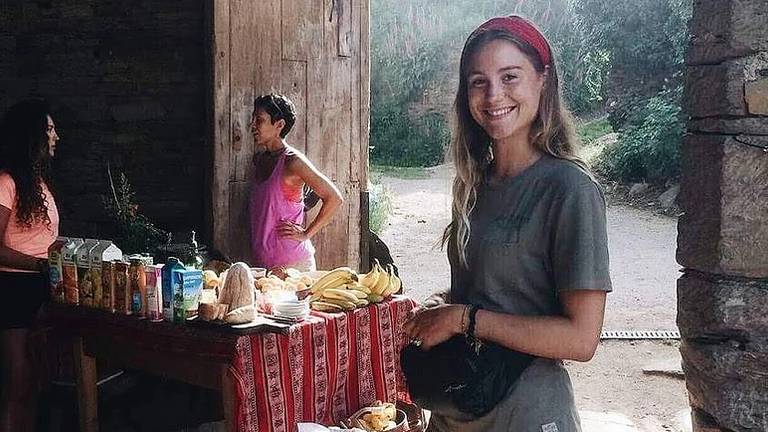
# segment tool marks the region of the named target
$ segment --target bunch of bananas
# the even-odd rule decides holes
[[[360,283],[368,288],[371,292],[371,298],[368,300],[374,303],[379,302],[393,294],[399,293],[402,287],[402,281],[394,272],[393,266],[389,263],[386,272],[376,259],[374,266],[370,272],[360,277]]]
[[[327,312],[339,312],[365,306],[374,303],[378,303],[393,294],[399,292],[402,286],[402,282],[393,272],[393,268],[390,264],[386,272],[377,261],[370,272],[364,275],[359,275],[348,267],[339,267],[329,272],[314,283],[310,288],[311,295],[310,300],[312,309]]]
[[[329,272],[316,281],[310,288],[311,296],[310,298],[311,308],[315,310],[327,312],[337,312],[354,309],[360,306],[365,306],[369,304],[367,297],[369,293],[358,281],[358,277],[357,273],[347,267],[339,267]]]

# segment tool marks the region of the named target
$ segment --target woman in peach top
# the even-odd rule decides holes
[[[33,362],[29,357],[29,329],[34,323],[38,310],[46,298],[47,248],[57,239],[59,218],[54,199],[48,187],[50,175],[50,163],[59,139],[47,104],[40,100],[28,100],[16,104],[7,111],[0,125],[0,288],[6,307],[0,317],[0,372],[0,432],[35,430],[36,401],[35,380],[37,374]]]

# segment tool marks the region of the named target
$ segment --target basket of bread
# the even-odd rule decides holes
[[[397,409],[395,405],[391,403],[384,403],[378,401],[371,406],[363,408],[354,413],[349,419],[341,422],[341,425],[348,428],[358,428],[368,432],[405,432],[411,430],[409,426],[407,416],[404,411]]]

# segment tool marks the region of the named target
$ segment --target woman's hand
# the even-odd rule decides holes
[[[422,349],[427,350],[436,345],[437,345],[462,332],[462,316],[466,305],[446,304],[427,309],[417,309],[414,315],[404,325],[404,331],[407,337]]]
[[[306,231],[302,225],[296,224],[292,222],[284,220],[277,227],[277,231],[281,238],[294,240],[300,242],[310,239]]]

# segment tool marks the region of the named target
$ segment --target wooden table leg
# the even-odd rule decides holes
[[[235,395],[236,389],[234,381],[230,371],[230,365],[222,365],[221,368],[221,386],[220,386],[222,405],[224,413],[225,423],[227,432],[237,432],[236,405],[237,401]]]
[[[83,432],[98,432],[98,415],[97,378],[96,361],[94,357],[89,356],[85,353],[83,338],[78,336],[74,340],[73,344],[74,348],[74,360],[75,372],[77,380],[77,389],[79,408],[80,430]]]

